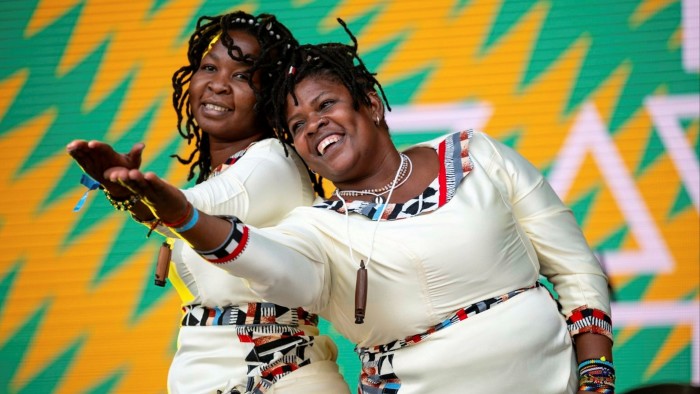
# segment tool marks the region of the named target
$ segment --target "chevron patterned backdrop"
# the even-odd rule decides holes
[[[152,286],[157,239],[146,240],[143,228],[114,211],[100,195],[91,195],[80,212],[72,210],[86,189],[79,184],[80,170],[63,150],[67,142],[75,138],[105,140],[126,151],[137,141],[146,142],[145,167],[185,186],[186,169],[168,155],[191,150],[178,139],[170,97],[171,73],[185,61],[186,41],[199,15],[213,15],[237,9],[274,13],[304,42],[349,41],[334,18],[342,16],[359,38],[360,51],[370,68],[377,71],[394,108],[389,119],[395,141],[401,146],[466,127],[481,129],[520,151],[545,173],[559,194],[570,205],[611,278],[614,294],[615,351],[619,392],[652,382],[700,382],[700,220],[699,216],[700,96],[700,3],[696,0],[584,0],[434,0],[262,1],[132,0],[1,0],[0,9],[0,151],[7,154],[0,169],[0,393],[164,393],[165,375],[176,345],[179,301],[171,286],[163,288]],[[351,345],[324,323],[341,347],[341,368],[352,388],[358,371]]]

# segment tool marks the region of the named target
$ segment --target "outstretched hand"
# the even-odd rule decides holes
[[[106,170],[103,175],[106,180],[119,185],[127,189],[132,193],[140,197],[142,202],[150,208],[154,215],[164,222],[174,222],[181,218],[186,214],[188,201],[180,190],[159,177],[155,173],[149,172],[143,173],[137,169],[129,169],[125,167],[113,167]]]
[[[121,154],[117,152],[108,144],[98,141],[73,140],[66,147],[66,151],[80,166],[85,173],[97,181],[110,192],[113,196],[118,197],[125,196],[131,193],[125,187],[118,183],[112,182],[105,178],[104,174],[107,169],[114,167],[122,167],[128,169],[138,169],[141,164],[142,153],[145,146],[143,143],[136,143],[129,152],[125,154]]]

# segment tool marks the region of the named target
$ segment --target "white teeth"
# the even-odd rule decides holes
[[[227,112],[228,110],[227,108],[212,104],[205,104],[204,107],[208,110],[213,110],[221,112]]]
[[[324,139],[318,144],[317,149],[320,155],[323,155],[326,148],[333,143],[334,143],[340,140],[340,136],[336,135],[332,135],[330,136],[329,136]]]

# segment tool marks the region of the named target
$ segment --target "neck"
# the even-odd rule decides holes
[[[410,170],[412,167],[408,158],[394,150],[395,154],[389,155],[384,158],[374,173],[360,181],[339,183],[335,183],[341,195],[355,197],[364,195],[373,196],[386,194],[392,186],[397,187],[404,183],[410,175]]]
[[[209,149],[211,157],[211,165],[212,169],[223,163],[232,155],[248,147],[252,143],[264,139],[260,133],[246,138],[234,141],[221,141],[210,138],[209,145]]]

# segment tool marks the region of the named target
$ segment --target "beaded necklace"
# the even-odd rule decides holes
[[[412,173],[412,162],[410,158],[403,153],[399,153],[401,160],[399,168],[393,181],[379,188],[359,190],[343,190],[337,189],[335,193],[339,196],[352,197],[363,195],[371,195],[375,197],[375,204],[381,204],[385,201],[382,196],[388,193],[392,190],[401,186],[408,180]]]

